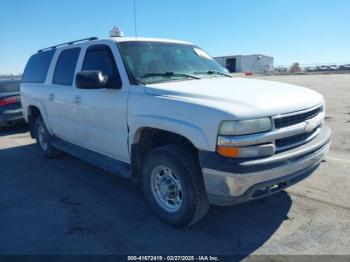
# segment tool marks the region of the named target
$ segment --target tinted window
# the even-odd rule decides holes
[[[74,49],[63,50],[59,56],[55,69],[54,77],[53,79],[53,83],[57,84],[66,85],[72,85],[76,66],[80,51],[80,48],[72,48]]]
[[[83,64],[82,69],[84,71],[92,70],[96,70],[101,71],[104,75],[108,76],[107,87],[114,88],[120,88],[122,85],[119,73],[117,69],[116,64],[111,51],[110,48],[104,45],[98,45],[89,47],[86,53]]]
[[[45,82],[46,77],[52,58],[54,54],[55,50],[49,50],[51,51],[40,52],[32,56],[31,57],[28,62],[24,71],[22,82],[33,83],[41,83]]]

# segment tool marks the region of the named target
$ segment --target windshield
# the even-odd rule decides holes
[[[144,83],[152,83],[181,80],[195,80],[204,77],[214,77],[227,75],[226,71],[212,58],[201,49],[195,46],[184,44],[157,42],[135,41],[128,42],[123,42],[119,43],[121,51],[129,71],[137,82]]]

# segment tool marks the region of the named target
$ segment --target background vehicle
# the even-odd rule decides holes
[[[336,65],[330,65],[329,67],[328,65],[328,70],[332,71],[336,71],[339,70],[340,67]]]
[[[320,71],[327,71],[330,69],[326,66],[317,66],[317,70]]]
[[[20,80],[0,80],[0,126],[6,126],[11,125],[16,122],[23,119],[20,100],[20,90],[19,92],[20,84]]]
[[[344,64],[346,65],[341,65],[340,68],[342,70],[350,70],[350,64]]]
[[[188,226],[200,220],[209,209],[209,204],[228,205],[240,203],[266,196],[286,188],[311,174],[318,166],[330,147],[331,130],[323,124],[325,113],[324,100],[320,94],[306,88],[278,83],[242,78],[233,78],[204,51],[191,43],[173,40],[121,37],[115,28],[112,39],[100,40],[93,38],[80,40],[41,50],[30,58],[24,72],[21,88],[21,95],[25,119],[29,122],[31,135],[36,138],[39,146],[46,156],[55,157],[64,151],[93,163],[109,171],[131,179],[136,184],[141,184],[146,198],[159,217],[172,226]]]
[[[275,72],[284,73],[285,73],[289,70],[285,67],[275,67],[274,70]]]
[[[308,72],[313,72],[317,71],[317,68],[313,66],[309,66],[311,67],[307,67],[304,69]]]

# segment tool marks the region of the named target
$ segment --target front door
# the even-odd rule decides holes
[[[117,60],[121,61],[120,55],[115,53],[109,44],[90,45],[86,51],[81,67],[81,71],[98,70],[108,77],[107,88],[97,89],[81,89],[75,88],[74,93],[74,116],[75,120],[78,125],[77,131],[79,145],[94,151],[122,161],[129,161],[128,142],[127,111],[128,84],[122,82],[116,62]]]

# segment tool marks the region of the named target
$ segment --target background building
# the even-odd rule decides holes
[[[273,57],[268,56],[259,54],[254,54],[252,55],[236,55],[230,56],[214,57],[215,60],[222,66],[232,73],[237,72],[247,72],[260,73],[269,72],[273,70]]]

